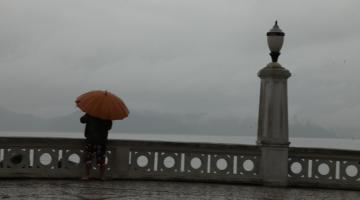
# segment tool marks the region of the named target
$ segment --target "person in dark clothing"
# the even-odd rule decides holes
[[[90,175],[90,170],[92,166],[92,161],[95,156],[100,173],[100,179],[104,179],[105,168],[106,150],[107,141],[108,136],[108,132],[112,127],[112,120],[106,120],[91,116],[88,114],[86,114],[80,118],[80,122],[86,124],[85,129],[86,147],[85,145],[84,159],[86,170],[86,174],[83,178],[84,180],[88,180]]]

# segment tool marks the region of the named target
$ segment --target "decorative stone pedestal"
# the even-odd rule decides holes
[[[261,146],[262,150],[261,163],[261,171],[263,178],[264,185],[281,186],[287,186],[288,168],[288,149],[289,145],[288,126],[288,115],[287,92],[287,80],[291,75],[289,71],[276,62],[267,64],[267,66],[259,71],[258,75],[261,79],[260,100],[259,111],[257,144]]]
[[[262,153],[261,162],[261,168],[260,170],[262,174],[263,178],[263,183],[264,185],[273,186],[287,186],[288,181],[288,145],[262,145],[261,149]]]

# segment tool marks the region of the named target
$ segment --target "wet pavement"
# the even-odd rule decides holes
[[[252,200],[348,200],[356,200],[360,199],[360,191],[329,190],[315,189],[285,188],[277,188],[241,185],[212,184],[204,183],[174,182],[136,181],[92,181],[70,180],[48,180],[28,179],[24,180],[14,179],[0,179],[0,199],[10,200],[35,199],[39,200],[52,199],[81,200],[113,200],[117,199],[130,200],[233,200],[237,199]]]

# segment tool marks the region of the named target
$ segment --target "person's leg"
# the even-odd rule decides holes
[[[99,169],[100,175],[99,175],[101,180],[105,180],[105,172],[106,168],[105,164],[101,164],[103,165],[100,165]]]
[[[81,178],[84,180],[88,180],[90,177],[90,172],[92,164],[92,162],[94,151],[94,145],[90,144],[86,144],[84,154],[85,171],[85,176]]]
[[[105,178],[106,164],[106,145],[97,145],[97,156],[96,154],[97,160],[97,164],[99,168],[99,178],[102,180],[106,179]]]

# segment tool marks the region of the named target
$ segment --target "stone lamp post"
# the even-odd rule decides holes
[[[291,75],[289,71],[283,67],[277,62],[284,39],[285,34],[279,27],[276,20],[274,27],[267,33],[267,40],[269,48],[271,52],[270,55],[273,60],[257,73],[261,80],[260,97],[258,124],[258,129],[257,144],[261,146],[262,153],[261,164],[261,171],[263,178],[264,185],[287,186],[288,168],[288,149],[289,145],[288,126],[288,114],[287,91],[287,80]]]

